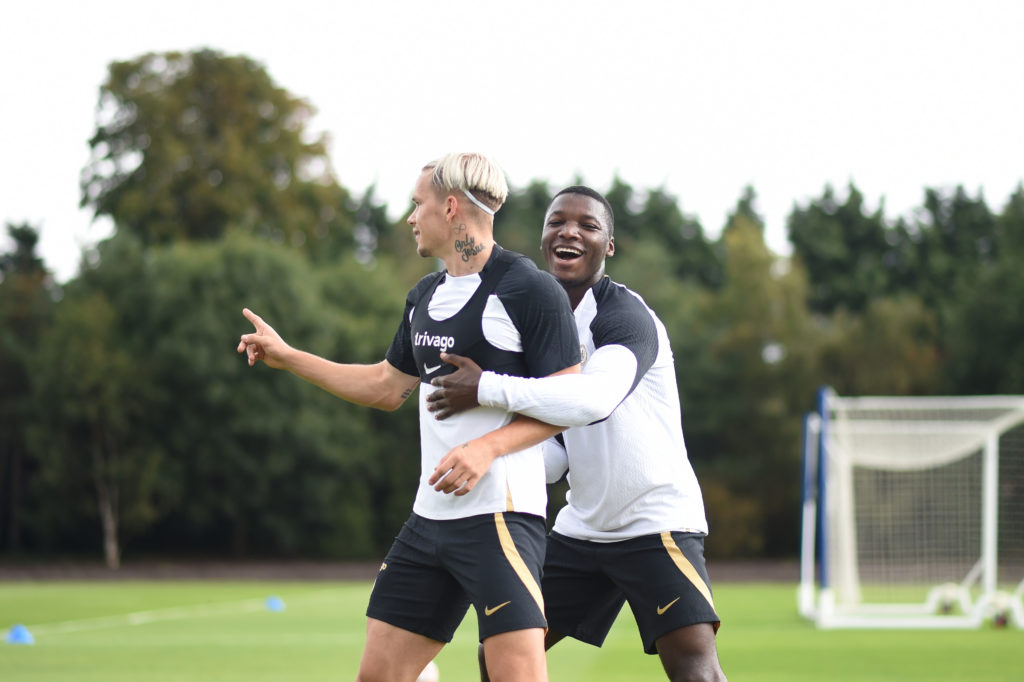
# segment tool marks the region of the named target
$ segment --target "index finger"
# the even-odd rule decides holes
[[[249,321],[253,324],[257,331],[260,331],[261,327],[266,324],[262,319],[262,318],[247,308],[243,308],[242,313]]]
[[[433,485],[450,472],[452,468],[448,463],[449,458],[446,454],[439,462],[428,481],[428,485]]]
[[[440,359],[445,362],[460,368],[465,364],[466,358],[457,354],[451,353],[446,353],[442,352],[440,355]]]

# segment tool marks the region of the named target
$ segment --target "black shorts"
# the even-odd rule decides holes
[[[542,517],[518,513],[494,513],[453,520],[429,520],[414,514],[406,521],[381,566],[370,597],[366,616],[442,642],[449,642],[471,603],[477,608],[480,642],[489,636],[515,630],[546,627],[540,581],[545,545],[545,521]]]
[[[551,630],[600,647],[624,603],[628,601],[637,622],[645,652],[656,655],[656,639],[678,628],[704,622],[712,623],[717,633],[720,620],[715,611],[703,554],[704,535],[678,532],[649,535],[622,541],[603,543],[574,539],[552,532],[549,534],[542,586],[549,625]]]

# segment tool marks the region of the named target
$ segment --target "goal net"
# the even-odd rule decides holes
[[[920,397],[839,397],[827,388],[820,392],[818,413],[807,416],[804,431],[804,493],[799,610],[821,627],[968,628],[986,624],[1024,626],[1024,396]]]

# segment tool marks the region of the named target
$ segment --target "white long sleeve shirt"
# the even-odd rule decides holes
[[[614,541],[666,531],[708,532],[700,488],[686,453],[673,357],[664,325],[638,294],[606,277],[586,294],[574,312],[584,357],[583,373],[538,379],[504,376],[484,371],[477,391],[480,405],[502,408],[570,428],[563,434],[564,454],[551,442],[544,447],[548,480],[560,476],[567,462],[570,488],[566,503],[555,520],[554,531],[567,536],[590,541]]]

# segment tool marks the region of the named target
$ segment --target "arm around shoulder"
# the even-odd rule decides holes
[[[478,400],[481,405],[501,408],[563,427],[584,426],[608,417],[629,393],[633,386],[637,370],[637,361],[632,352],[621,346],[614,345],[601,347],[589,360],[581,373],[538,378],[515,377],[485,372],[481,374],[478,386]]]

